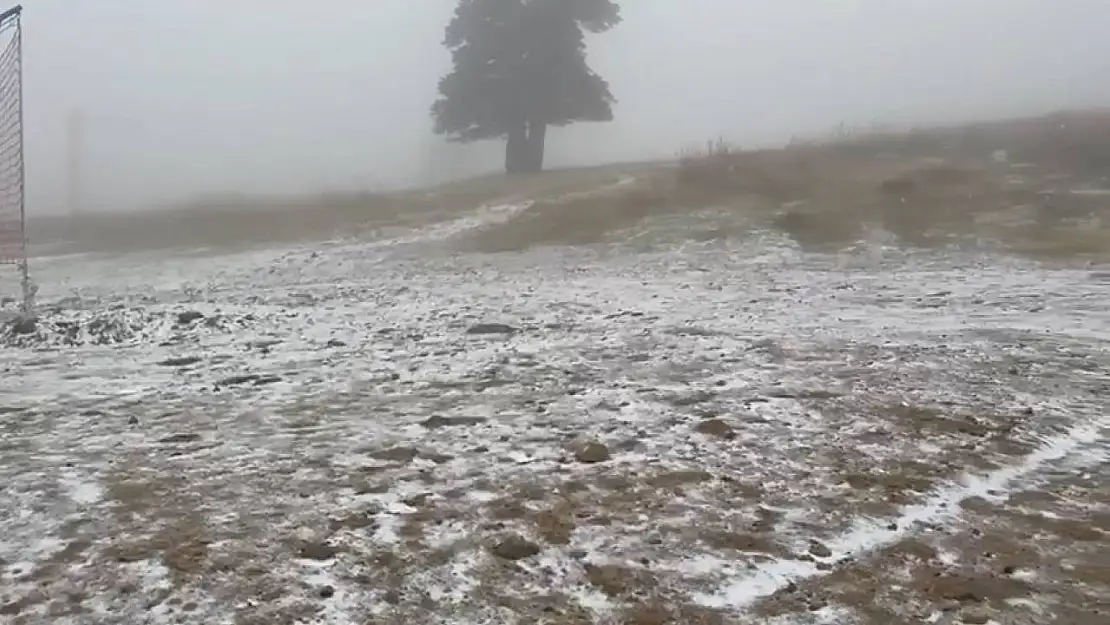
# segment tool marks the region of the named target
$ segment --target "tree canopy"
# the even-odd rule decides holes
[[[620,23],[619,6],[612,0],[460,0],[442,41],[452,54],[454,70],[439,81],[439,98],[432,106],[435,132],[457,142],[506,139],[506,171],[538,171],[541,167],[547,126],[562,126],[578,121],[611,122],[614,99],[607,82],[589,67],[586,57],[586,32],[601,33]]]

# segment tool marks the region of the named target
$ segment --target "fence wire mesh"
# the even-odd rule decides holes
[[[25,228],[24,189],[24,159],[22,117],[22,37],[19,11],[18,7],[0,15],[0,76],[0,264],[25,264],[27,259]]]

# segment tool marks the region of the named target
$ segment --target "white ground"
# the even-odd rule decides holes
[[[34,263],[45,315],[35,335],[3,336],[0,432],[0,623],[416,623],[651,622],[645,606],[666,612],[674,622],[882,623],[975,620],[981,607],[997,623],[1066,622],[1061,597],[1036,584],[1021,597],[952,599],[897,579],[865,608],[833,584],[845,568],[864,566],[910,538],[927,542],[941,554],[929,565],[969,571],[958,547],[976,509],[969,501],[1006,507],[1018,492],[1047,492],[1081,524],[1108,511],[1104,494],[1110,456],[1110,282],[1093,269],[1052,269],[1021,261],[951,252],[908,252],[872,243],[836,256],[804,255],[773,234],[726,243],[537,250],[521,254],[455,255],[450,244],[468,231],[527,207],[503,207],[420,232],[390,233],[395,238],[226,255],[202,252],[41,258]],[[825,583],[825,600],[806,609],[769,609],[769,601]],[[511,533],[533,542],[540,552],[511,562],[491,548]],[[600,463],[579,463],[574,450],[586,440],[604,443],[612,457]],[[1007,534],[1009,526],[992,513],[975,520],[977,532]],[[508,323],[513,334],[470,334],[478,323]],[[1085,599],[1107,601],[1110,589],[1090,581]],[[713,417],[732,430],[719,437],[701,426]],[[905,486],[866,485],[885,476],[906,477]],[[1065,541],[1048,537],[1045,554],[1069,548]],[[335,551],[312,555],[304,546],[325,544]],[[204,317],[180,324],[185,310]],[[603,581],[610,569],[625,579]]]

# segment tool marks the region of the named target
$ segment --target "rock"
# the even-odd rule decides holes
[[[735,433],[732,427],[722,420],[717,418],[711,418],[698,423],[694,428],[696,432],[709,436],[728,440],[735,438]]]
[[[138,416],[132,415],[128,418],[128,425],[134,426],[139,424]]]
[[[19,615],[22,611],[24,606],[21,601],[14,601],[0,605],[0,615],[11,616]]]
[[[35,333],[37,329],[37,322],[35,318],[31,317],[20,316],[12,320],[10,324],[10,333],[17,335],[27,335]]]
[[[327,342],[326,346],[330,348],[346,347],[347,343],[337,339],[331,339]]]
[[[216,384],[220,386],[232,386],[255,382],[260,379],[260,376],[256,374],[242,374],[221,379]]]
[[[444,464],[455,459],[455,456],[447,454],[442,454],[426,450],[419,453],[419,457],[423,459],[428,460],[436,464]]]
[[[180,325],[188,325],[199,319],[205,318],[203,314],[197,311],[185,311],[177,314],[177,323]]]
[[[195,433],[177,433],[158,440],[159,443],[168,444],[174,444],[195,442],[200,440],[200,435]]]
[[[810,542],[809,553],[815,557],[824,559],[832,556],[831,550],[825,545],[819,541],[814,540]]]
[[[247,343],[248,348],[253,349],[257,349],[266,353],[268,353],[270,348],[277,346],[283,343],[283,341],[279,339],[270,339],[264,340],[251,341]]]
[[[427,503],[430,497],[432,496],[431,493],[421,493],[401,500],[405,505],[416,508],[424,507]]]
[[[333,547],[325,542],[307,542],[302,544],[298,551],[298,556],[305,559],[317,561],[325,561],[333,559],[337,555],[337,550]]]
[[[380,460],[390,461],[404,463],[412,462],[419,454],[416,449],[409,447],[394,447],[375,451],[370,453],[370,457]]]
[[[325,585],[320,587],[318,593],[321,598],[326,599],[333,597],[335,594],[335,588],[329,585]]]
[[[669,403],[676,407],[688,407],[711,401],[715,398],[715,394],[702,390],[687,394],[674,396],[669,398]]]
[[[540,546],[517,535],[509,535],[496,544],[492,549],[492,553],[498,557],[507,560],[515,561],[534,556],[541,552]]]
[[[515,328],[506,324],[494,323],[480,323],[467,328],[466,333],[472,335],[484,335],[507,334],[512,334],[516,332]]]
[[[611,456],[608,448],[603,444],[596,442],[591,442],[584,445],[575,452],[575,459],[582,463],[591,464],[604,462],[609,460]]]
[[[421,422],[421,425],[428,429],[437,429],[447,427],[476,425],[487,421],[482,417],[453,417],[433,416]]]
[[[197,357],[193,357],[181,357],[165,359],[156,363],[160,366],[173,367],[183,367],[201,362],[201,358]]]
[[[960,614],[960,621],[966,625],[985,625],[991,621],[991,614],[989,610],[981,607],[973,607],[965,610]]]
[[[356,495],[379,494],[389,492],[390,488],[389,484],[385,482],[372,482],[365,478],[360,476],[354,476],[351,480],[351,486]]]

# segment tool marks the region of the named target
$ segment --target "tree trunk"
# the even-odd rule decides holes
[[[546,123],[533,121],[528,124],[527,153],[528,160],[527,165],[529,173],[538,173],[543,170],[545,153],[545,146],[547,127]]]
[[[505,159],[505,172],[510,175],[527,172],[529,163],[529,145],[526,125],[522,123],[511,128],[507,136]]]

